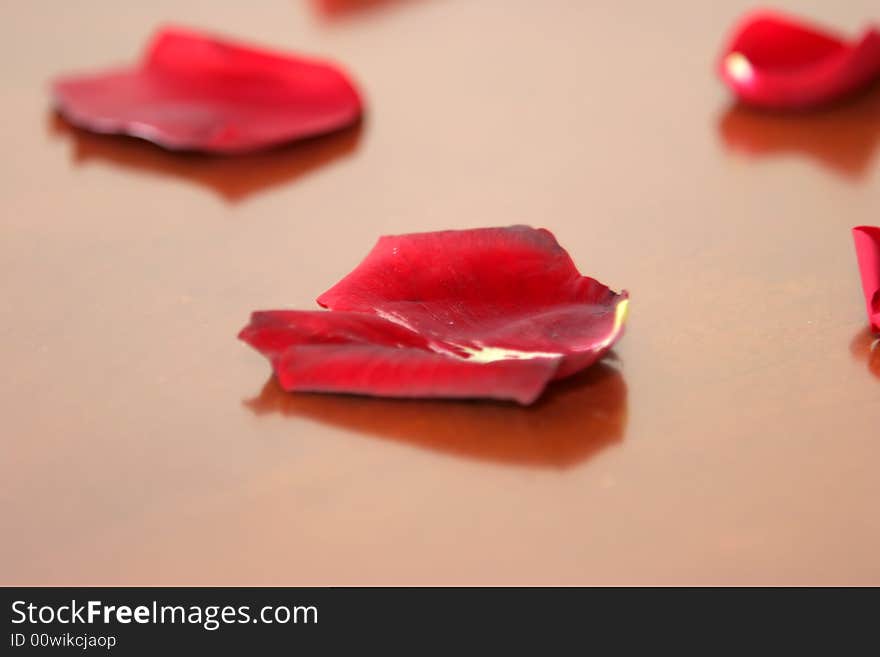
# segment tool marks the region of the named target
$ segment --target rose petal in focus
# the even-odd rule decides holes
[[[627,308],[627,293],[616,294],[593,278],[581,276],[567,253],[548,231],[518,226],[383,237],[357,268],[317,300],[331,311],[267,311],[256,313],[239,336],[269,358],[283,387],[289,390],[341,392],[403,397],[484,397],[515,400],[526,405],[534,401],[550,380],[568,376],[598,361],[622,334]]]
[[[563,358],[557,376],[564,377],[598,360],[618,338],[623,328],[627,305],[627,293],[618,294],[592,278],[581,276],[571,259],[549,231],[520,226],[382,237],[364,261],[342,281],[319,297],[318,303],[330,309],[374,313],[426,336],[438,349],[455,351],[476,360],[487,361],[541,355]]]
[[[366,313],[313,311],[265,311],[254,313],[248,326],[238,336],[271,360],[281,385],[287,390],[354,393],[400,397],[470,397],[475,396],[515,400],[526,405],[534,401],[557,370],[559,358],[499,361],[488,366],[431,350],[423,337],[394,323]]]
[[[527,405],[535,401],[555,374],[560,359],[542,358],[514,360],[500,360],[488,363],[475,362],[425,350],[366,345],[335,345],[331,346],[302,346],[287,349],[276,363],[275,372],[282,387],[286,390],[349,393],[395,397],[414,397],[463,398],[476,397],[512,400]]]

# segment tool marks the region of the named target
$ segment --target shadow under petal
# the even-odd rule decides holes
[[[856,335],[850,344],[850,352],[856,360],[866,362],[869,372],[880,379],[880,336],[873,333],[868,326]]]
[[[244,403],[257,415],[276,413],[286,416],[300,417],[450,455],[511,465],[545,468],[568,468],[587,460],[605,448],[623,439],[627,418],[627,388],[619,369],[603,363],[591,367],[580,374],[552,384],[538,403],[528,407],[484,401],[411,400],[285,392],[271,376],[258,396]]]
[[[718,123],[718,133],[728,149],[756,158],[793,154],[810,158],[824,167],[850,179],[859,179],[865,174],[871,164],[880,134],[880,83],[860,94],[841,101],[832,106],[811,111],[783,113],[752,109],[736,103],[725,111]]]
[[[48,121],[50,134],[70,139],[73,145],[71,158],[75,166],[97,161],[142,172],[174,177],[208,188],[231,204],[279,185],[291,183],[312,171],[351,154],[357,149],[363,128],[361,122],[340,131],[258,152],[238,155],[214,155],[190,152],[171,152],[147,141],[130,136],[96,134],[73,126],[55,112],[51,112]]]

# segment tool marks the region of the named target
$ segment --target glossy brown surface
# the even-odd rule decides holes
[[[750,2],[607,3],[447,0],[215,3],[49,2],[4,3],[0,31],[2,134],[0,245],[2,427],[0,581],[5,584],[451,584],[711,583],[880,584],[880,376],[859,288],[849,228],[878,222],[880,90],[820,115],[783,119],[734,109],[711,70],[724,33]],[[612,361],[556,388],[531,410],[498,404],[380,400],[285,394],[269,379],[266,361],[234,339],[253,308],[305,307],[356,264],[380,234],[523,223],[550,227],[584,271],[632,294],[630,325]],[[51,116],[46,89],[51,75],[134,60],[154,26],[171,20],[271,46],[331,57],[345,64],[364,89],[370,112],[363,126],[340,135],[239,160],[170,155],[142,142],[78,133]],[[779,3],[851,33],[877,14],[874,2],[812,2]]]

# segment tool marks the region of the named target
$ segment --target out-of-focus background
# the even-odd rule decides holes
[[[880,356],[871,350],[849,228],[878,222],[880,89],[830,111],[788,118],[736,109],[712,69],[730,27],[753,3],[736,1],[615,2],[471,0],[70,2],[16,0],[0,7],[0,204],[0,417],[4,456],[0,465],[0,584],[880,584],[880,437]],[[547,226],[585,272],[632,294],[630,325],[614,360],[556,388],[534,409],[487,403],[398,401],[281,393],[265,361],[234,338],[254,308],[314,308],[314,298],[354,267],[381,234],[511,224]],[[229,159],[174,155],[139,141],[80,133],[52,115],[47,83],[54,75],[134,62],[155,28],[172,21],[259,45],[332,58],[359,80],[369,112],[360,128],[265,154]],[[774,4],[852,35],[880,15],[876,1],[810,1]]]

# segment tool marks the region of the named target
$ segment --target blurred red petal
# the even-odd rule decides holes
[[[133,67],[86,75],[64,76],[51,85],[57,110],[71,123],[93,132],[126,134],[149,140],[169,149],[227,153],[252,151],[341,129],[358,121],[362,111],[360,97],[346,74],[331,64],[291,55],[268,52],[183,29],[171,28],[158,32],[141,63]]]
[[[551,379],[565,377],[598,361],[622,334],[627,305],[627,293],[618,294],[592,278],[581,276],[567,253],[548,231],[519,226],[382,237],[362,264],[317,300],[331,312],[275,311],[255,313],[240,337],[271,359],[284,388],[398,396],[491,397],[531,403]]]
[[[873,332],[880,332],[880,227],[862,226],[853,229],[854,240],[868,316]]]
[[[867,29],[859,39],[848,41],[837,35],[797,20],[772,13],[760,12],[746,17],[739,23],[719,62],[719,75],[743,103],[770,109],[804,109],[828,103],[865,88],[880,77],[880,33],[874,28]]]

